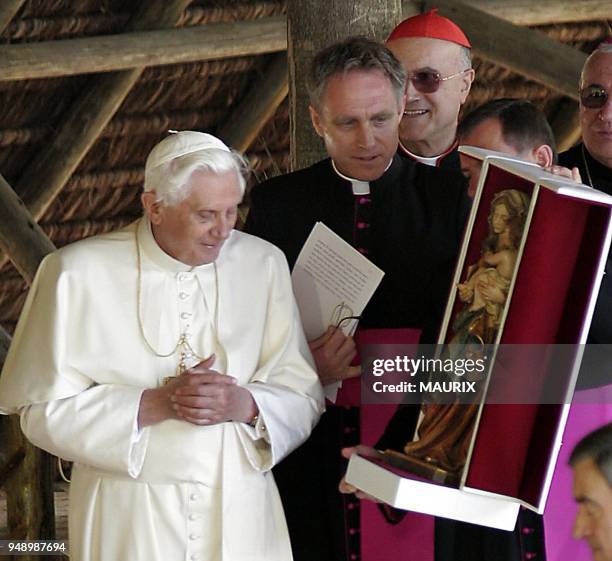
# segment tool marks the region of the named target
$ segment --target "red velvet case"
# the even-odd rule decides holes
[[[497,333],[497,343],[520,346],[521,352],[512,360],[494,361],[487,389],[479,410],[466,464],[461,473],[459,489],[422,480],[406,474],[400,475],[385,467],[360,457],[350,459],[346,480],[368,493],[396,507],[509,530],[514,527],[519,503],[543,513],[582,354],[570,345],[585,344],[611,238],[612,197],[585,186],[553,176],[535,165],[510,158],[501,154],[470,147],[461,147],[460,152],[483,161],[482,172],[463,242],[438,343],[447,344],[453,338],[452,321],[464,304],[458,300],[456,284],[465,279],[468,266],[478,261],[488,228],[488,216],[494,194],[505,189],[518,189],[530,194],[530,208],[517,257],[517,263]],[[538,351],[535,361],[529,351],[537,345],[554,345],[555,352],[560,344],[571,346],[569,359],[553,366],[548,355]],[[539,392],[552,386],[560,388],[561,399],[555,402],[540,401]],[[532,402],[513,401],[513,390],[520,386],[536,397]],[[504,396],[503,404],[492,402],[492,395]]]
[[[587,187],[575,184],[544,172],[541,168],[483,150],[463,147],[462,152],[484,160],[481,176],[455,277],[456,282],[465,277],[466,266],[478,260],[482,241],[488,228],[487,218],[493,196],[502,189],[519,189],[531,195],[530,216],[525,227],[522,249],[504,320],[498,334],[498,343],[506,345],[580,344],[585,343],[610,241],[611,197]],[[567,415],[567,404],[488,404],[484,402],[482,407],[462,480],[462,488],[489,492],[514,498],[539,511],[543,511]],[[563,371],[541,364],[537,369],[525,354],[509,369],[501,370],[493,366],[489,389],[507,395],[518,387],[527,388],[536,395],[551,380],[565,390],[567,403],[571,400],[579,363],[579,357]],[[449,323],[461,304],[452,289],[439,342],[449,342],[452,332]]]

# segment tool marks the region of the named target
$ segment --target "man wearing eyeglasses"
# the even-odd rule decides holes
[[[566,167],[576,166],[579,170],[583,183],[612,195],[612,100],[610,96],[612,89],[612,39],[607,39],[586,60],[581,76],[580,85],[580,119],[582,131],[582,142],[559,156],[559,162]],[[603,278],[587,342],[606,346],[612,344],[612,281],[609,276],[612,269],[612,255],[609,254],[605,269],[607,274]],[[599,355],[608,347],[598,347],[590,346],[591,351],[585,359],[578,382],[580,387],[591,387],[605,385],[612,382],[610,368],[602,368],[601,364],[611,364],[612,358]],[[590,354],[595,350],[599,354]]]
[[[400,153],[428,165],[459,169],[456,135],[459,112],[469,93],[475,75],[471,62],[471,44],[461,29],[453,21],[439,15],[436,9],[404,20],[389,35],[386,45],[402,63],[407,73],[406,104],[399,130],[400,140]]]
[[[321,221],[386,272],[384,279],[362,315],[359,328],[415,328],[422,331],[421,341],[433,342],[449,288],[469,203],[461,174],[420,164],[397,155],[399,123],[404,110],[405,73],[400,62],[382,44],[364,38],[350,38],[320,51],[314,58],[309,75],[310,114],[314,128],[323,141],[330,157],[302,170],[264,182],[252,190],[247,230],[281,247],[291,266],[316,222]],[[340,447],[347,444],[346,435],[358,439],[358,432],[349,419],[359,410],[330,406],[309,440],[276,468],[275,477],[284,503],[295,561],[343,561],[357,555],[359,511],[355,502],[344,509],[345,499],[338,493],[337,484],[345,468],[340,462]],[[360,368],[348,366],[356,352],[353,340],[334,327],[310,344],[323,385],[359,374]],[[348,523],[344,512],[356,514],[356,524]]]
[[[560,163],[567,166],[577,166],[585,183],[608,193],[612,193],[612,101],[610,97],[612,90],[612,39],[608,39],[599,46],[587,59],[583,68],[580,84],[580,119],[582,131],[582,142],[560,156]]]

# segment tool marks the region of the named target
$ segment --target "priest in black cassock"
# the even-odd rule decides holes
[[[469,204],[461,174],[427,166],[397,156],[398,127],[405,105],[405,73],[400,63],[384,46],[364,38],[351,38],[318,52],[313,61],[309,78],[310,111],[314,128],[323,139],[330,157],[305,169],[269,180],[253,188],[246,230],[283,248],[291,267],[315,223],[320,220],[386,272],[382,282],[362,316],[359,329],[412,327],[422,331],[421,342],[434,342],[448,294]],[[296,561],[339,561],[357,553],[359,532],[350,530],[358,525],[358,508],[336,490],[345,467],[339,462],[341,446],[358,442],[359,434],[351,425],[357,413],[352,409],[330,406],[309,440],[275,469],[275,476],[284,506]],[[349,366],[354,353],[352,340],[333,327],[310,345],[324,385],[353,375],[360,370]],[[356,514],[357,522],[348,522],[344,512]]]
[[[608,194],[612,194],[612,38],[601,44],[587,59],[583,68],[580,84],[580,120],[582,131],[582,142],[559,156],[559,163],[567,167],[578,167],[584,183]],[[612,257],[612,253],[608,255],[606,266],[587,341],[589,344],[604,345],[612,345]],[[612,359],[609,355],[608,348],[591,346],[587,348],[577,385],[578,389],[605,385],[612,383]]]

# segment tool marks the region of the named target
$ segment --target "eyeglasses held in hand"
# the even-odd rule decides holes
[[[606,104],[609,94],[607,90],[601,86],[595,84],[587,86],[580,91],[580,103],[585,107],[591,109],[600,109]]]
[[[439,74],[441,73],[431,70],[419,70],[408,74],[407,78],[418,92],[423,93],[435,93],[439,88],[441,83],[459,76],[471,70],[468,68],[456,73],[444,77]]]
[[[357,328],[359,320],[361,319],[361,316],[346,316],[339,320],[336,325],[336,328],[344,331],[344,328],[349,325],[349,322],[353,322],[348,333],[345,333],[349,336],[353,336]]]

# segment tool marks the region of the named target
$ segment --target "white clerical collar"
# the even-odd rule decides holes
[[[332,166],[337,175],[351,183],[352,191],[354,195],[366,195],[370,194],[370,187],[369,182],[355,179],[346,176],[339,171],[336,166],[333,160],[331,160]]]
[[[343,179],[351,183],[352,189],[354,195],[366,195],[370,194],[370,187],[369,182],[351,178],[341,173],[337,168],[332,158],[331,163],[333,168],[337,175]],[[383,174],[388,170],[393,162],[393,157],[391,159],[383,172]]]
[[[435,167],[439,162],[441,160],[456,148],[457,142],[455,141],[451,146],[451,147],[444,152],[438,155],[430,157],[426,157],[418,155],[413,153],[407,148],[406,148],[400,140],[399,145],[400,149],[406,154],[413,159],[423,164]]]
[[[192,266],[184,263],[174,258],[163,250],[158,244],[154,237],[151,226],[150,220],[144,215],[138,222],[136,226],[138,230],[138,241],[143,251],[147,258],[161,268],[171,272],[181,272],[202,271],[214,265],[209,263],[198,266]]]

